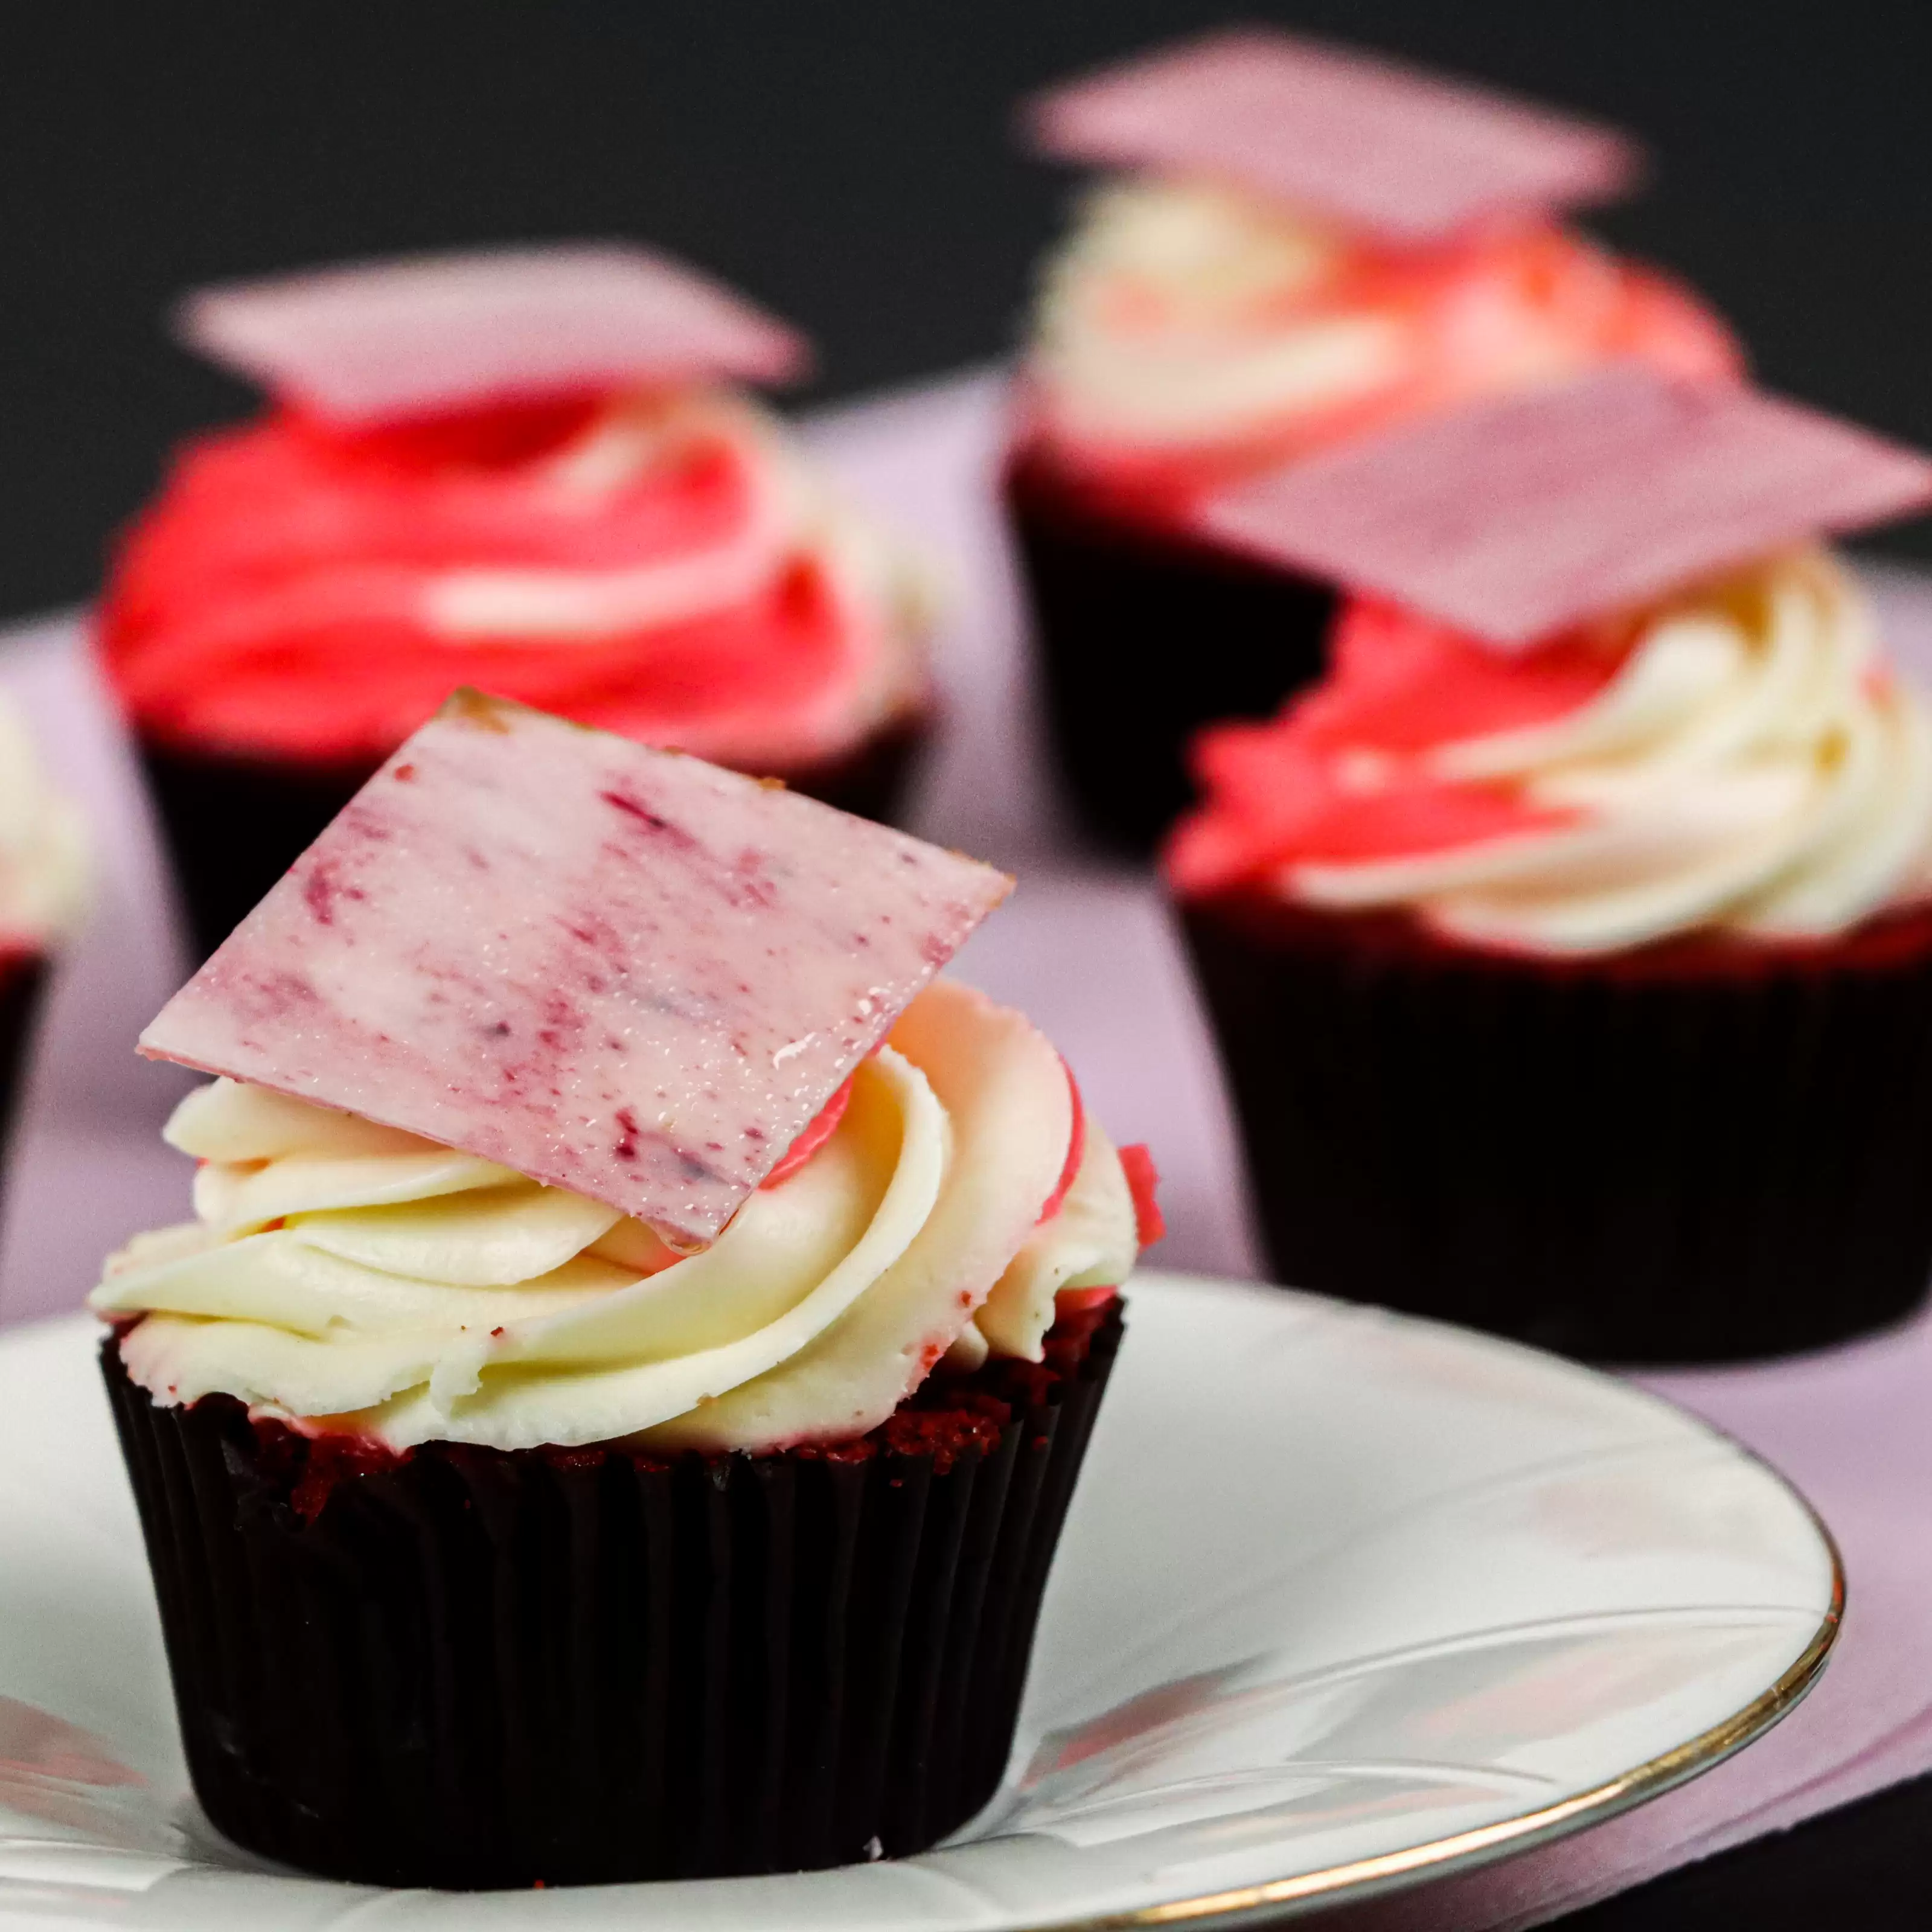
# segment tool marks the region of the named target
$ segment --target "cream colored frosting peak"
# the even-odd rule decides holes
[[[750,498],[745,517],[710,547],[603,569],[562,566],[463,566],[430,576],[423,586],[423,619],[428,628],[455,643],[502,638],[522,645],[547,640],[562,645],[693,620],[727,609],[754,594],[797,556],[812,555],[866,617],[922,627],[932,615],[932,573],[916,551],[849,501],[806,460],[778,418],[748,397],[720,388],[618,394],[573,440],[541,465],[532,484],[556,508],[578,504],[587,516],[654,471],[673,468],[699,449],[725,446],[739,455]]]
[[[1551,222],[1526,218],[1430,245],[1384,244],[1318,222],[1278,202],[1202,179],[1150,178],[1106,183],[1089,195],[1072,235],[1044,270],[1025,370],[1030,428],[1101,466],[1204,467],[1207,473],[1278,460],[1390,420],[1573,376],[1623,356],[1640,357],[1676,374],[1704,378],[1733,371],[1737,355],[1724,327],[1686,294]]]
[[[1343,257],[1340,242],[1276,206],[1216,185],[1165,180],[1106,183],[1087,196],[1074,232],[1044,272],[1028,368],[1054,431],[1075,442],[1187,447],[1242,436],[1274,418],[1339,405],[1375,393],[1404,373],[1407,344],[1399,318],[1354,308],[1310,315],[1307,305]]]
[[[413,1136],[227,1080],[190,1095],[169,1126],[170,1143],[200,1159],[194,1225],[139,1238],[112,1261],[90,1305],[106,1316],[143,1316],[122,1343],[130,1374],[164,1402],[225,1392],[274,1414],[359,1432],[398,1448],[436,1438],[511,1448],[629,1440],[662,1448],[763,1449],[860,1436],[882,1420],[946,1353],[970,1362],[988,1349],[1036,1360],[1059,1286],[1118,1282],[1136,1257],[1134,1207],[1117,1156],[1093,1122],[1076,1183],[1054,1216],[1039,1220],[1066,1160],[1074,1120],[1069,1084],[1057,1054],[1028,1021],[967,988],[941,980],[913,1002],[881,1052],[860,1066],[838,1129],[790,1179],[756,1192],[710,1249],[682,1259],[617,1210]]]
[[[1856,586],[1829,554],[1816,549],[1781,560],[1667,603],[1642,620],[1616,678],[1592,701],[1552,722],[1502,734],[1438,745],[1420,756],[1438,778],[1501,785],[1553,820],[1545,828],[1414,856],[1292,866],[1280,880],[1289,896],[1333,908],[1408,908],[1448,934],[1489,946],[1546,953],[1600,953],[1708,928],[1774,940],[1828,938],[1932,889],[1932,707],[1881,662],[1874,614]],[[1378,782],[1372,762],[1357,774],[1366,790]]]
[[[746,482],[746,514],[710,545],[598,569],[578,565],[462,566],[430,573],[420,586],[418,617],[426,632],[453,646],[548,644],[562,650],[609,638],[665,629],[724,613],[755,596],[801,560],[810,560],[840,603],[853,674],[811,702],[797,700],[769,745],[734,741],[737,762],[831,755],[920,702],[928,683],[922,646],[944,604],[939,570],[920,549],[856,504],[803,453],[780,419],[752,398],[729,390],[705,388],[618,394],[571,442],[548,460],[533,484],[554,508],[580,506],[585,516],[654,471],[674,468],[700,449],[726,448],[734,452]]]

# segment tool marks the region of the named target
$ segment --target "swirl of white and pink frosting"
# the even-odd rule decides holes
[[[991,1354],[1038,1361],[1060,1294],[1118,1287],[1155,1222],[1144,1150],[1118,1154],[1084,1110],[1058,1052],[1024,1018],[952,981],[939,980],[912,1002],[887,1039],[708,1249],[682,1256],[615,1208],[364,1118],[224,1079],[190,1095],[166,1130],[175,1147],[198,1158],[195,1223],[140,1237],[112,1260],[90,1305],[128,1328],[120,1346],[129,1374],[164,1404],[220,1393],[314,1432],[344,1433],[399,1450],[433,1439],[509,1448],[624,1442],[651,1449],[760,1451],[857,1438],[884,1420],[942,1359],[970,1370]]]
[[[1735,374],[1741,359],[1729,332],[1694,296],[1662,276],[1627,263],[1546,218],[1519,217],[1433,244],[1389,244],[1342,230],[1228,184],[1157,177],[1106,182],[1089,194],[1075,230],[1045,268],[1022,380],[1022,435],[1092,482],[1132,494],[1189,493],[1378,428],[1483,397],[1564,380],[1628,356],[1696,379]]]
[[[591,394],[501,403],[364,427],[339,424],[289,406],[190,443],[121,548],[98,623],[110,674],[142,735],[177,750],[345,766],[379,762],[456,686],[473,683],[588,723],[758,772],[786,776],[838,760],[925,704],[930,590],[924,568],[827,485],[774,418],[740,394],[704,388]]]
[[[1184,899],[1238,892],[1333,913],[1402,913],[1458,944],[1538,956],[1600,956],[1700,934],[1768,944],[1829,941],[1876,916],[1932,898],[1932,704],[1883,662],[1873,614],[1855,584],[1828,554],[1814,549],[1784,556],[1514,656],[1389,605],[1363,601],[1344,610],[1326,676],[1270,723],[1216,727],[1194,748],[1204,802],[1176,830],[1166,854],[1168,880]]]

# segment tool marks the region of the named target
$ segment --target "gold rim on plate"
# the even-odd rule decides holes
[[[1842,1555],[1826,1523],[1796,1486],[1756,1452],[1700,1417],[1699,1424],[1770,1473],[1803,1508],[1830,1558],[1832,1594],[1824,1618],[1802,1652],[1771,1687],[1744,1708],[1690,1740],[1587,1791],[1526,1814],[1416,1846],[1318,1870],[1091,1918],[1044,1922],[1023,1932],[1130,1932],[1141,1928],[1237,1918],[1254,1912],[1306,1904],[1345,1891],[1361,1897],[1428,1868],[1453,1864],[1466,1870],[1607,1820],[1708,1771],[1771,1729],[1813,1689],[1840,1633],[1846,1594]],[[1667,1408],[1678,1406],[1644,1390]]]

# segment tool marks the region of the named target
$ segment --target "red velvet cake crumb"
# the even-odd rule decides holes
[[[892,1454],[932,1455],[936,1471],[944,1473],[962,1454],[975,1450],[987,1454],[996,1447],[1010,1413],[1004,1402],[989,1402],[980,1408],[954,1408],[928,1412],[904,1408],[890,1416],[877,1433],[884,1448]]]
[[[1118,1298],[1116,1288],[1102,1288],[1063,1294],[1039,1364],[995,1357],[968,1375],[929,1376],[884,1422],[862,1437],[842,1443],[801,1444],[783,1453],[806,1460],[844,1464],[863,1463],[880,1454],[932,1456],[936,1474],[945,1474],[963,1454],[991,1452],[1016,1412],[1051,1402],[1060,1384],[1076,1376]],[[250,1420],[265,1474],[287,1486],[289,1503],[304,1524],[315,1522],[339,1482],[392,1471],[413,1456],[415,1450],[398,1452],[369,1438],[340,1433],[306,1434],[278,1418],[257,1416]],[[676,1458],[601,1444],[572,1448],[551,1445],[512,1454],[536,1456],[560,1472],[595,1471],[615,1454],[646,1472],[668,1471]],[[216,1394],[194,1406],[238,1406],[232,1397]],[[454,1445],[425,1444],[448,1452]]]
[[[1037,1223],[1043,1224],[1060,1211],[1074,1183],[1084,1158],[1086,1139],[1086,1118],[1083,1100],[1073,1072],[1062,1057],[1061,1062],[1069,1088],[1073,1120],[1068,1150],[1057,1185],[1042,1208]]]
[[[370,1438],[346,1434],[305,1435],[275,1418],[254,1418],[253,1428],[266,1472],[290,1482],[289,1503],[305,1523],[316,1520],[340,1480],[390,1470],[409,1460],[413,1450],[398,1452]]]

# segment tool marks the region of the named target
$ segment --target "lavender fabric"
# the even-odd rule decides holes
[[[1158,894],[1144,875],[1093,860],[1075,845],[1052,794],[1023,652],[1017,600],[992,488],[1002,422],[998,382],[983,376],[938,384],[820,418],[813,439],[850,482],[956,562],[957,604],[940,646],[949,730],[925,781],[916,830],[1018,873],[1018,892],[968,943],[952,970],[1029,1011],[1067,1054],[1090,1104],[1118,1140],[1150,1142],[1160,1159],[1171,1234],[1155,1257],[1167,1266],[1236,1276],[1258,1275],[1231,1126],[1208,1036]],[[1780,1365],[1646,1378],[1766,1455],[1803,1487],[1838,1537],[1851,1582],[1846,1630],[1819,1690],[1768,1738],[1691,1785],[1576,1838],[1326,1919],[1337,1928],[1469,1932],[1530,1925],[1677,1865],[1932,1768],[1932,1538],[1923,1503],[1932,1485],[1932,1321],[1891,1335]],[[155,841],[128,748],[88,664],[76,622],[56,620],[16,632],[0,648],[0,678],[29,712],[55,771],[91,806],[102,856],[94,917],[61,973],[8,1171],[8,1218],[0,1254],[0,1321],[72,1310],[95,1280],[101,1253],[133,1231],[188,1213],[187,1165],[155,1137],[187,1076],[135,1058],[133,1040],[185,974]],[[1895,650],[1932,676],[1932,583],[1900,572],[1874,577]]]

